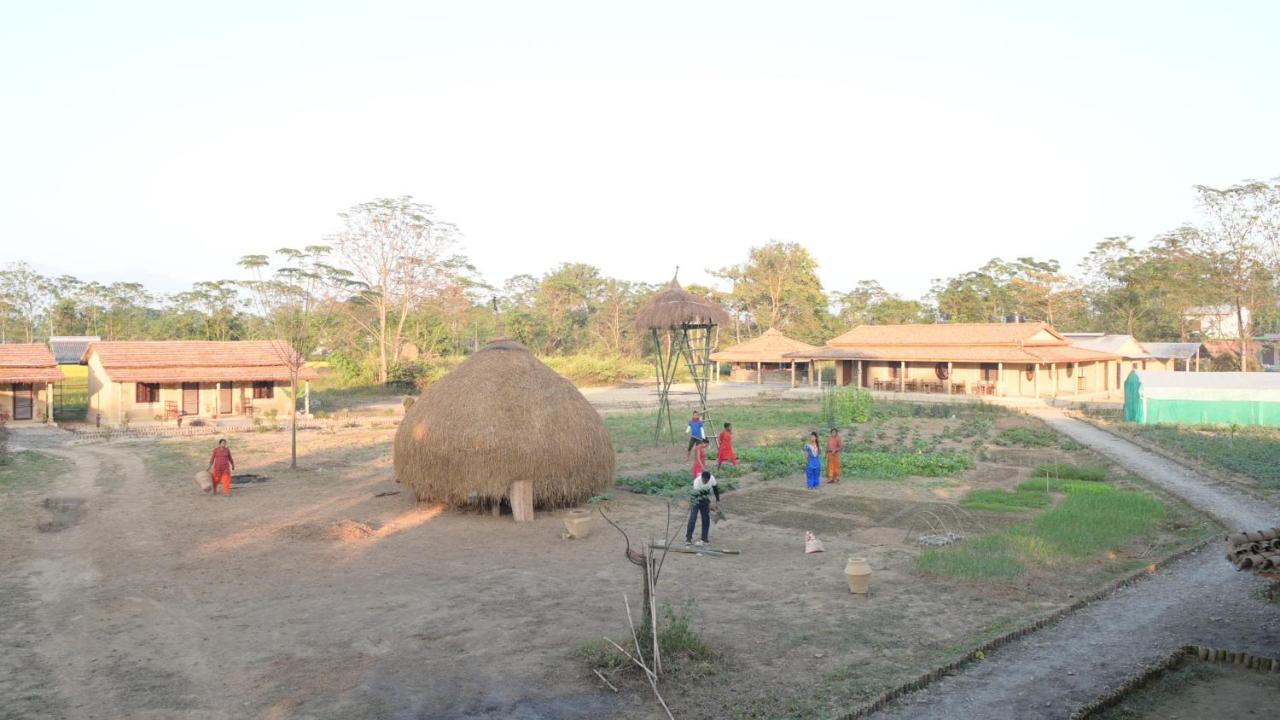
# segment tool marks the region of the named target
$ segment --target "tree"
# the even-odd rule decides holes
[[[1204,256],[1227,291],[1238,320],[1241,370],[1248,371],[1248,343],[1250,327],[1244,308],[1256,309],[1260,298],[1271,294],[1274,262],[1280,252],[1280,236],[1277,231],[1280,220],[1280,186],[1258,181],[1249,181],[1224,189],[1196,186],[1198,201],[1208,220],[1194,236],[1196,246]]]
[[[713,275],[729,280],[734,285],[731,294],[737,304],[748,309],[752,320],[760,331],[772,327],[804,337],[815,337],[821,333],[826,313],[827,299],[817,274],[817,263],[802,245],[775,240],[751,249],[746,263],[712,271]]]
[[[931,322],[933,318],[924,303],[914,300],[908,300],[887,291],[876,280],[863,280],[858,283],[854,290],[836,296],[835,301],[839,309],[839,316],[845,327],[867,324],[906,324]]]
[[[276,251],[281,264],[267,276],[271,263],[268,255],[250,255],[242,257],[238,264],[254,273],[254,278],[244,283],[257,297],[273,352],[289,372],[291,407],[290,419],[291,433],[291,468],[297,468],[297,404],[299,396],[299,376],[312,349],[312,314],[318,302],[320,289],[326,286],[335,269],[324,262],[331,250],[327,246],[313,245],[301,249],[283,248]]]
[[[389,361],[399,356],[410,311],[421,301],[439,292],[453,281],[458,269],[465,266],[464,258],[449,254],[455,244],[457,231],[453,225],[436,219],[432,208],[406,197],[384,198],[361,204],[340,215],[344,228],[331,238],[342,271],[329,276],[342,281],[344,288],[352,293],[352,301],[343,305],[352,310],[351,318],[372,336],[376,345],[379,382],[387,382]],[[362,306],[372,310],[372,319],[354,311]]]
[[[6,315],[12,317],[19,325],[21,333],[27,343],[34,342],[36,330],[50,305],[52,287],[50,281],[25,262],[9,263],[0,275],[0,304]]]

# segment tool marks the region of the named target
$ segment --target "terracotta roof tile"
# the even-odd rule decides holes
[[[788,337],[778,330],[771,328],[758,337],[711,354],[710,359],[714,361],[727,362],[784,362],[786,353],[799,352],[808,352],[818,349],[814,346]]]
[[[266,380],[280,381],[289,380],[289,367],[280,353],[293,353],[285,343],[274,341],[110,341],[90,343],[81,360],[87,362],[91,355],[96,355],[110,379],[116,382],[208,382]],[[303,368],[299,375],[300,379],[315,379],[318,375],[310,368]]]
[[[60,382],[65,377],[59,368],[50,349],[44,344],[32,343],[30,344],[0,344],[0,383],[37,383]]]

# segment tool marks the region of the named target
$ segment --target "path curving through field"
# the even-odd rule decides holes
[[[1223,558],[1221,544],[1211,543],[1208,547],[1161,569],[1157,574],[1110,595],[1051,626],[1005,646],[988,657],[872,716],[876,718],[972,718],[1021,720],[1070,717],[1074,711],[1184,644],[1200,644],[1274,656],[1280,653],[1280,610],[1259,598],[1266,581],[1234,570]],[[1052,408],[1034,408],[1027,411],[1054,429],[1104,455],[1134,473],[1178,495],[1230,528],[1257,528],[1280,525],[1280,510],[1214,483],[1180,465]]]

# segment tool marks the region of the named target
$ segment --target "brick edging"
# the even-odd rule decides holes
[[[908,694],[925,688],[977,659],[1009,643],[1055,623],[1074,612],[1145,578],[1149,575],[1148,566],[1123,577],[1080,599],[1049,614],[983,643],[959,658],[925,673],[912,680],[898,685],[882,693],[869,703],[841,716],[843,720],[857,720],[883,709],[891,703]],[[1204,548],[1218,537],[1214,535],[1192,544],[1152,564],[1158,567],[1181,559]]]

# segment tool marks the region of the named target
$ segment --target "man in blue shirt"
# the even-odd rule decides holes
[[[692,449],[697,442],[705,438],[704,424],[699,414],[695,413],[689,422],[686,431],[690,436],[689,442],[687,448],[686,457],[688,457]]]

